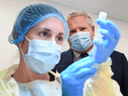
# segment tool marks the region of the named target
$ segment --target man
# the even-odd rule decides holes
[[[95,35],[95,27],[92,23],[92,21],[90,17],[84,12],[74,12],[70,14],[67,19],[68,25],[69,25],[70,33],[68,40],[68,41],[70,48],[69,50],[62,53],[61,55],[61,59],[60,61],[53,70],[55,73],[57,69],[59,73],[66,69],[66,68],[74,62],[88,55],[91,51],[94,46],[93,46],[94,44],[92,42]],[[111,67],[114,74],[112,77],[112,79],[116,80],[120,87],[120,89],[122,93],[124,96],[128,96],[128,73],[127,69],[128,67],[128,63],[124,54],[116,51],[114,51],[110,56],[112,60],[112,65]],[[87,40],[85,40],[79,39],[76,43],[75,39],[78,38],[82,38]]]

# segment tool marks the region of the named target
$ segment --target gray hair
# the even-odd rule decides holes
[[[86,13],[82,11],[77,11],[70,13],[67,17],[67,21],[72,18],[76,16],[83,15],[86,19],[88,24],[92,27],[93,25],[91,17]]]

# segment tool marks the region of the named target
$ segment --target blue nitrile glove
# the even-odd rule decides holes
[[[84,58],[80,60],[79,60],[76,62],[75,62],[72,64],[66,69],[62,72],[61,73],[62,89],[62,93],[63,95],[61,96],[83,96],[83,90],[84,84],[87,79],[91,77],[96,73],[96,69],[90,67],[93,65],[94,65],[95,61],[93,60],[92,60],[90,56],[89,56]]]
[[[110,20],[104,21],[103,21],[99,19],[96,20],[97,23],[100,27],[99,32],[103,35],[102,39],[102,43],[99,43],[99,38],[96,37],[93,42],[94,42],[94,46],[90,55],[94,60],[95,58],[95,61],[99,64],[106,61],[107,59],[111,54],[117,45],[121,35],[120,31],[116,25],[111,21]]]

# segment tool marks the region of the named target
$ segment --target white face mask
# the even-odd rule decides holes
[[[88,49],[92,44],[91,35],[90,37],[90,32],[79,32],[77,33],[76,33],[69,37],[70,39],[71,44],[71,48],[73,48],[75,50],[80,51],[84,51]]]
[[[34,72],[38,74],[43,74],[48,72],[54,68],[56,64],[58,64],[60,60],[60,57],[62,46],[61,46],[55,43],[57,42],[53,41],[39,40],[30,40],[26,37],[25,37],[29,42],[28,53],[26,54],[24,54],[21,48],[20,48],[24,58],[26,64],[29,69]]]

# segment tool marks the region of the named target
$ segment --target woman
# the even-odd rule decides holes
[[[6,70],[3,70],[0,74],[0,95],[5,96],[61,96],[61,93],[60,78],[56,78],[58,79],[50,83],[50,78],[48,72],[53,69],[55,65],[59,62],[60,58],[61,49],[64,41],[68,38],[69,32],[68,26],[66,21],[62,13],[55,8],[49,5],[45,4],[34,4],[26,7],[20,12],[15,21],[13,30],[10,36],[9,37],[9,42],[16,45],[19,49],[20,55],[20,59],[18,67],[15,72],[14,69],[18,66],[16,65],[12,66]],[[93,76],[96,71],[95,69],[91,68],[91,69],[86,71],[87,73],[90,72],[88,78],[92,76]],[[66,87],[62,87],[62,90],[66,90]],[[57,75],[55,73],[51,72],[53,75]],[[64,82],[64,79],[61,80]],[[85,81],[87,78],[83,80]],[[63,95],[65,94],[63,91]],[[91,63],[94,62],[93,60]],[[65,91],[68,92],[69,90]]]

